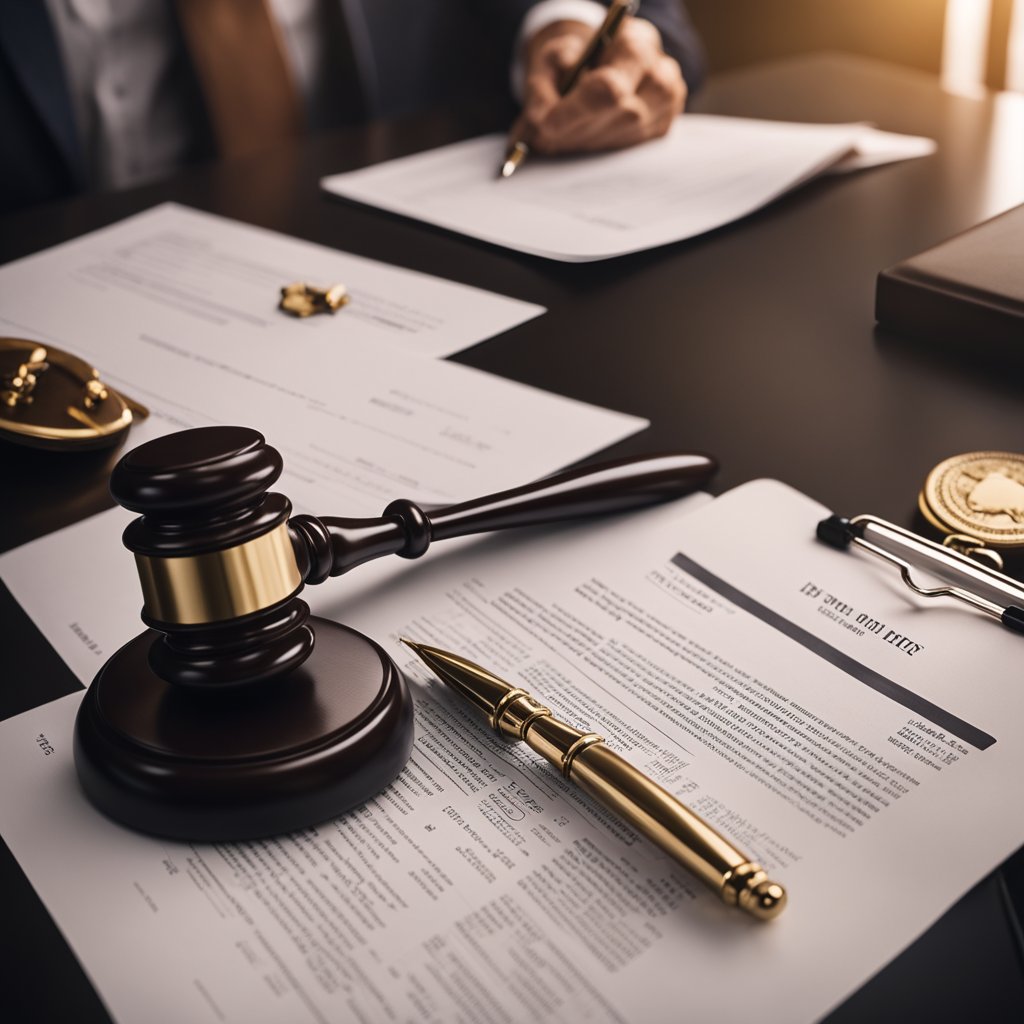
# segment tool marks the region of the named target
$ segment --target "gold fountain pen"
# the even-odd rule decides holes
[[[768,879],[765,872],[686,806],[604,745],[603,738],[593,733],[584,733],[553,717],[551,711],[522,689],[505,682],[479,666],[455,654],[401,638],[440,679],[486,715],[492,728],[501,736],[524,741],[596,800],[623,818],[704,882],[728,905],[739,907],[762,921],[778,916],[787,901],[784,887]]]

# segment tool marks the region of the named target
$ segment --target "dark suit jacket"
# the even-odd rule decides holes
[[[537,0],[337,0],[345,15],[362,96],[362,117],[392,116],[449,102],[463,95],[506,94],[512,46],[521,17]],[[0,211],[12,210],[88,188],[86,162],[76,131],[66,79],[53,29],[43,0],[0,0]],[[679,60],[692,91],[703,77],[703,53],[679,0],[645,0],[641,12],[660,28],[667,51]],[[194,92],[196,116],[202,126],[196,156],[213,155],[202,102],[182,47],[182,86]]]
[[[507,94],[512,47],[521,19],[537,0],[340,0],[347,13],[371,113],[385,116],[438,104],[468,93]],[[659,26],[667,52],[679,61],[692,91],[698,86],[704,75],[703,51],[680,0],[642,0],[641,14]]]

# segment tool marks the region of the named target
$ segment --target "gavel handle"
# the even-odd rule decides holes
[[[296,516],[288,522],[303,580],[311,585],[344,573],[362,563],[390,553],[413,559],[425,553],[432,541],[490,531],[628,510],[681,496],[703,486],[717,470],[717,463],[706,455],[679,453],[637,458],[624,458],[555,474],[526,485],[457,504],[426,510],[403,498],[389,504],[381,517],[366,519]]]

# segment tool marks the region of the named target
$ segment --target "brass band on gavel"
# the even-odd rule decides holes
[[[238,618],[271,606],[296,593],[303,583],[286,523],[282,523],[270,531],[238,545],[188,556],[164,557],[135,553],[136,563],[144,598],[145,611],[152,618],[169,624],[194,625]]]

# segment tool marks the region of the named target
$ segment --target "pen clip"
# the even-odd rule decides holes
[[[1024,587],[1017,581],[956,550],[940,545],[889,522],[870,515],[861,515],[849,519],[833,515],[818,523],[816,533],[819,540],[839,549],[844,549],[853,544],[897,567],[906,586],[915,593],[925,598],[948,597],[961,601],[999,620],[1008,628],[1024,633]],[[992,600],[962,585],[947,583],[937,586],[922,586],[912,576],[914,569],[926,572],[930,570],[939,576],[951,574],[1000,595],[1004,601]],[[915,563],[873,542],[866,535],[868,529],[878,531],[917,558]]]

